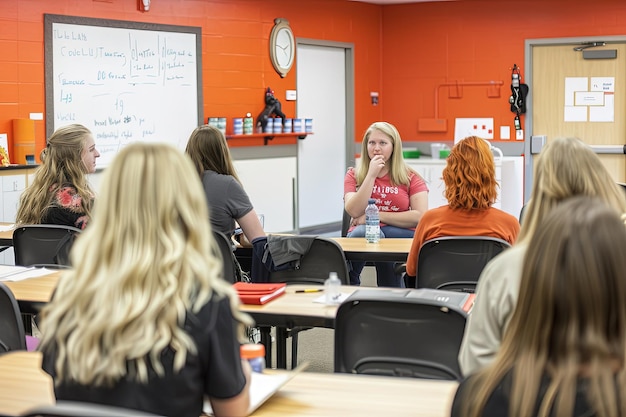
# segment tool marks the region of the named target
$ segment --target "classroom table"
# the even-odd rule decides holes
[[[382,239],[377,243],[369,243],[363,238],[329,237],[328,239],[334,240],[341,246],[348,261],[361,261],[376,262],[380,261],[399,262],[406,262],[412,243],[412,239],[404,238],[388,238]],[[235,252],[237,259],[250,259],[252,256],[252,248],[248,246],[238,246]]]
[[[309,289],[323,289],[321,285],[298,285],[288,285],[285,294],[264,305],[241,305],[240,310],[250,314],[258,326],[276,327],[276,355],[278,368],[286,368],[286,357],[287,329],[299,326],[334,328],[337,306],[331,306],[321,303],[314,303],[315,299],[323,296],[323,292],[303,293],[297,293],[296,290]],[[63,271],[56,271],[48,275],[19,281],[3,281],[15,295],[22,311],[35,314],[49,301]],[[268,364],[271,357],[271,341],[266,339],[262,341],[266,347],[266,357]],[[341,293],[348,295],[361,287],[352,286],[341,286]]]
[[[13,234],[13,229],[8,229],[10,230],[0,230],[0,246],[13,246],[12,236]],[[0,222],[0,227],[2,226],[6,226],[13,225],[12,223]]]
[[[37,314],[41,309],[50,299],[57,285],[59,278],[64,270],[52,271],[49,275],[39,277],[26,279],[21,281],[2,281],[13,293],[18,302],[22,313]]]
[[[276,367],[286,369],[287,329],[297,327],[317,327],[334,328],[337,306],[314,302],[316,298],[323,297],[323,292],[301,293],[295,291],[305,289],[322,289],[323,285],[309,285],[296,284],[288,285],[285,294],[263,305],[241,305],[239,309],[251,315],[258,326],[271,327],[276,327]],[[49,275],[14,282],[8,281],[4,282],[14,294],[23,312],[35,314],[49,301],[63,271],[55,271]],[[266,357],[267,363],[271,363],[271,342],[266,335],[262,341],[266,348]],[[361,287],[351,286],[341,286],[341,293],[347,295],[351,294]]]
[[[457,383],[452,381],[437,381],[406,378],[343,374],[328,374],[300,372],[255,411],[250,415],[255,417],[310,416],[362,416],[366,415],[404,417],[441,417],[448,416]],[[0,414],[18,415],[36,406],[55,404],[51,378],[41,370],[41,353],[18,351],[0,356]]]
[[[412,239],[406,238],[386,238],[382,239],[377,243],[368,243],[364,238],[330,237],[339,244],[343,250],[347,260],[379,262],[379,261],[402,262],[406,262],[409,253],[411,248]]]

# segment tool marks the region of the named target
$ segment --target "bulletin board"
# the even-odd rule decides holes
[[[203,122],[201,66],[201,28],[44,14],[45,38],[46,133],[48,138],[58,127],[75,123],[83,124],[92,131],[97,148],[101,155],[98,161],[98,168],[105,168],[123,147],[136,141],[168,142],[183,150],[191,132]]]

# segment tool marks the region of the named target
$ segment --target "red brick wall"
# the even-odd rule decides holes
[[[12,134],[11,120],[15,118],[28,118],[31,112],[45,113],[43,17],[46,13],[177,25],[200,26],[202,30],[202,50],[204,116],[242,117],[249,111],[255,116],[263,109],[264,88],[270,86],[281,99],[286,115],[295,115],[295,104],[284,100],[286,90],[296,88],[296,71],[292,71],[283,79],[274,70],[269,59],[268,41],[274,18],[281,17],[288,19],[296,37],[354,43],[356,52],[355,60],[356,72],[355,87],[361,96],[365,90],[380,89],[381,72],[380,53],[381,47],[380,28],[381,6],[338,0],[153,0],[149,12],[140,12],[137,0],[0,0],[0,133]],[[370,123],[382,117],[382,108],[361,102],[356,104],[356,125],[359,133]],[[36,121],[36,141],[38,150],[45,145],[45,121]],[[262,139],[239,140],[231,146],[262,144]],[[275,139],[272,144],[295,143],[295,139]]]
[[[524,77],[524,40],[533,38],[620,35],[626,34],[626,2],[619,0],[517,0],[473,0],[382,6],[339,0],[154,0],[148,13],[139,12],[138,0],[0,0],[0,133],[12,134],[11,119],[26,118],[33,112],[45,113],[44,91],[43,14],[48,13],[202,27],[204,116],[240,117],[249,111],[255,116],[263,107],[263,91],[268,85],[282,98],[286,89],[295,89],[295,70],[283,79],[273,70],[268,55],[268,40],[274,17],[283,17],[289,20],[296,37],[354,43],[355,56],[355,141],[359,142],[364,129],[373,121],[383,119],[396,124],[405,140],[441,141],[452,138],[455,117],[494,117],[494,125],[512,125],[513,116],[508,106],[510,91],[510,67],[515,63],[521,66]],[[439,99],[438,117],[448,120],[448,133],[417,133],[417,120],[435,116],[434,102],[435,90],[440,83],[458,81],[505,81],[498,98],[487,98],[487,87],[463,87],[461,98],[448,98],[447,89],[442,89]],[[39,150],[45,142],[44,121],[37,121],[36,139]],[[370,91],[380,92],[379,106],[371,106]],[[283,101],[283,107],[287,114],[295,114],[295,103]],[[272,144],[294,142],[285,138]],[[250,139],[245,145],[260,144]]]
[[[514,140],[513,123],[514,114],[510,110],[508,100],[511,93],[511,67],[515,64],[522,67],[522,79],[525,80],[524,53],[525,39],[620,35],[626,35],[626,2],[615,0],[518,0],[514,1],[496,0],[464,0],[457,1],[388,6],[383,7],[382,31],[383,45],[382,55],[383,65],[382,97],[383,117],[394,122],[402,134],[404,140],[440,141],[454,138],[454,119],[458,117],[494,117],[495,138],[499,138],[499,125],[509,125]],[[435,117],[435,92],[438,85],[449,82],[470,81],[504,81],[499,98],[487,98],[488,87],[462,87],[462,98],[448,98],[448,88],[441,88],[439,96],[438,116],[447,120],[448,128],[447,133],[418,133],[418,119]]]

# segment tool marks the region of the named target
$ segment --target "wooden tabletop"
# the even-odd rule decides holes
[[[308,416],[362,416],[366,415],[404,417],[441,417],[448,416],[454,394],[457,386],[457,382],[421,380],[409,378],[379,377],[375,376],[342,374],[325,374],[300,372],[251,415],[255,417]],[[18,415],[35,406],[54,404],[54,398],[51,378],[41,370],[41,354],[37,352],[14,352],[0,356],[0,414]]]
[[[0,415],[19,415],[31,408],[38,405],[48,405],[54,403],[54,398],[52,378],[41,369],[42,355],[38,352],[16,351],[0,355]]]
[[[331,237],[331,239],[339,243],[345,254],[347,260],[381,261],[406,262],[407,257],[411,247],[412,239],[406,238],[386,238],[382,239],[377,243],[369,243],[363,238]]]
[[[48,303],[63,271],[59,270],[60,271],[54,271],[47,275],[39,277],[31,278],[19,281],[3,281],[3,283],[9,287],[18,301],[36,303]]]

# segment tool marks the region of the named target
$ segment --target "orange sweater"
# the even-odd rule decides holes
[[[485,210],[455,210],[446,205],[429,210],[423,215],[416,229],[406,266],[407,275],[416,276],[417,261],[419,251],[424,242],[431,239],[447,236],[487,236],[499,238],[507,241],[512,245],[515,241],[520,229],[519,221],[513,216],[501,210],[492,207]]]

